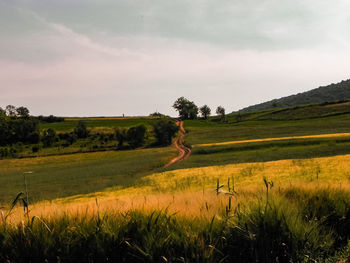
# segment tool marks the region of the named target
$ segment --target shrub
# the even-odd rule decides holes
[[[144,144],[146,136],[146,128],[144,125],[140,125],[135,127],[130,128],[127,132],[127,140],[130,146],[134,148],[141,146]]]
[[[71,132],[69,133],[60,133],[58,136],[60,140],[64,140],[66,141],[65,145],[68,144],[68,146],[74,143],[77,139],[77,135],[75,133]]]
[[[84,138],[88,137],[89,133],[89,131],[87,129],[86,124],[85,122],[80,120],[77,125],[77,126],[74,130],[74,132],[77,136],[79,138]]]
[[[46,130],[45,130],[41,139],[43,143],[44,148],[45,147],[49,147],[53,145],[52,144],[55,142],[56,136],[56,131],[50,128]]]
[[[118,142],[118,147],[122,147],[127,138],[127,130],[123,128],[117,128],[115,132],[115,135]]]
[[[171,144],[173,138],[177,132],[179,128],[178,127],[174,121],[162,119],[152,124],[156,139],[156,145],[167,145]]]
[[[35,153],[37,153],[38,152],[40,148],[39,145],[34,145],[32,148],[32,152]]]

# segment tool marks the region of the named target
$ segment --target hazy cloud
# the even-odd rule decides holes
[[[54,1],[26,0],[27,1],[0,1],[0,107],[9,104],[26,105],[36,114],[79,115],[119,115],[123,113],[132,115],[147,114],[156,109],[165,113],[174,114],[170,107],[177,97],[184,95],[200,104],[208,103],[213,107],[222,104],[230,111],[255,103],[328,84],[348,78],[349,56],[350,2],[339,0],[330,2],[311,0],[282,1],[272,0],[223,1],[219,2],[206,0],[176,1],[165,0],[160,2],[135,0],[116,1],[104,0]]]

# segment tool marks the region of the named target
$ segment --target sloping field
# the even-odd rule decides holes
[[[177,155],[176,149],[170,147],[120,151],[111,151],[73,154],[33,158],[15,159],[10,159],[0,160],[0,207],[10,203],[19,192],[24,191],[24,172],[31,172],[26,177],[30,197],[30,201],[50,200],[56,198],[99,191],[112,186],[119,187],[127,186],[134,183],[141,177],[150,173],[155,169],[163,167],[171,159]]]
[[[231,188],[236,192],[234,201],[241,202],[265,191],[264,178],[274,184],[272,191],[277,192],[287,188],[314,189],[319,189],[327,187],[350,190],[350,154],[332,157],[291,160],[285,160],[257,163],[246,163],[176,170],[152,174],[143,178],[133,186],[121,189],[113,187],[102,192],[97,192],[85,195],[78,195],[48,202],[42,202],[32,205],[32,215],[54,215],[67,213],[72,214],[89,211],[93,213],[98,209],[103,210],[125,211],[139,209],[149,211],[163,209],[182,215],[190,217],[204,216],[209,217],[225,210],[227,199],[224,194],[217,196],[216,187],[218,181],[225,186],[219,191],[228,192],[228,179]],[[16,216],[22,217],[23,210]]]
[[[247,140],[227,141],[228,142],[214,143],[200,144],[192,145],[195,147],[216,146],[217,145],[225,145],[238,144],[245,143],[260,142],[277,141],[286,140],[305,139],[326,138],[340,138],[349,137],[350,133],[336,133],[334,134],[327,134],[315,135],[295,136],[283,137],[275,138],[255,139]]]

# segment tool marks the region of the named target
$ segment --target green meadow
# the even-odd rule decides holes
[[[102,118],[66,118],[64,122],[46,123],[42,123],[40,126],[41,129],[46,129],[51,128],[57,131],[72,131],[78,124],[79,120],[83,120],[86,124],[88,128],[92,129],[97,128],[103,128],[108,129],[120,127],[126,128],[142,124],[149,127],[151,122],[152,122],[156,119],[145,117],[129,117],[121,118],[123,117],[110,118],[106,118],[100,117]]]
[[[111,187],[124,187],[134,183],[143,176],[151,172],[164,166],[172,157],[176,156],[176,152],[173,148],[167,147],[159,148],[119,151],[107,151],[101,152],[72,154],[44,157],[0,160],[0,205],[7,205],[19,192],[24,190],[24,178],[25,172],[33,172],[26,175],[26,179],[31,202],[36,202],[42,200],[50,200],[74,195],[91,193],[104,190]]]
[[[349,104],[312,105],[250,113],[228,114],[223,122],[214,116],[207,120],[185,120],[184,125],[186,132],[184,144],[191,147],[191,157],[169,166],[164,166],[178,154],[174,147],[151,147],[124,150],[117,149],[113,146],[91,152],[60,152],[59,148],[43,149],[41,157],[9,159],[0,160],[0,262],[336,262],[350,256],[350,185],[349,181],[350,127]],[[84,118],[88,128],[93,133],[111,132],[118,127],[131,127],[142,123],[150,130],[153,118]],[[79,118],[68,118],[62,123],[41,124],[40,129],[52,128],[60,132],[72,131],[78,122]],[[29,197],[29,204],[25,202],[27,193]]]

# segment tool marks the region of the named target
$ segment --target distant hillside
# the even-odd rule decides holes
[[[271,109],[276,108],[286,107],[319,103],[327,102],[340,101],[350,99],[350,79],[336,84],[332,84],[327,86],[323,86],[312,90],[294,95],[289,96],[276,99],[244,108],[239,111],[241,112],[250,112],[254,111]]]

